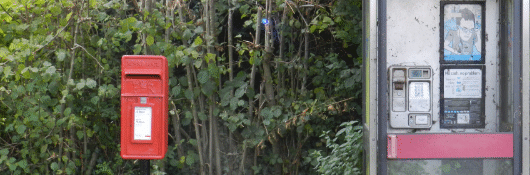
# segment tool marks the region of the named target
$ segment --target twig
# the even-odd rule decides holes
[[[50,43],[52,41],[61,33],[62,33],[62,32],[68,25],[68,24],[66,25],[60,29],[54,37],[49,41],[45,44],[43,45],[38,49],[34,52],[35,54]]]
[[[132,0],[133,4],[135,7],[135,11],[139,13],[141,12],[141,8],[138,6],[138,2],[136,0]]]
[[[291,3],[287,3],[290,2],[293,3],[291,1],[287,1],[286,5],[287,4],[291,10],[293,14],[295,13],[293,9],[290,4]]]
[[[80,48],[86,52],[89,56],[93,58],[102,69],[104,69],[104,68],[95,57],[88,52],[84,47],[76,43],[75,43],[73,48],[70,48],[73,50],[77,48]]]
[[[330,104],[327,106],[332,105],[346,101],[347,101],[355,98],[353,97],[346,99],[336,102]]]
[[[5,13],[13,19],[12,15],[0,4],[0,7],[5,11],[3,12],[7,12]]]
[[[303,16],[303,13],[301,13],[298,7],[296,8],[297,10],[300,14],[300,16],[303,20],[306,25],[306,29],[307,28],[309,28],[307,26],[309,26],[306,20]],[[307,30],[306,32],[308,32]]]

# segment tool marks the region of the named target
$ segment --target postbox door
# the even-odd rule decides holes
[[[129,97],[123,97],[123,100],[128,102],[128,105],[121,109],[126,111],[127,115],[133,116],[125,119],[121,129],[129,131],[122,136],[125,142],[129,142],[129,144],[125,144],[125,150],[128,154],[135,155],[160,155],[161,148],[160,141],[164,139],[163,131],[164,127],[162,126],[163,120],[161,116],[162,114],[162,101],[160,97],[142,97],[133,96]],[[146,101],[145,103],[141,103],[142,99]]]
[[[124,56],[122,59],[122,69],[121,116],[121,154],[123,159],[163,159],[167,150],[167,139],[168,135],[167,118],[168,94],[168,87],[167,60],[161,56]]]

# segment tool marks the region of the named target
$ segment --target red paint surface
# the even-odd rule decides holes
[[[412,159],[423,158],[427,159],[446,158],[509,158],[513,157],[513,134],[407,134],[399,135],[388,135],[388,158],[407,159]],[[395,138],[395,142],[391,140]]]
[[[163,159],[167,151],[168,127],[168,84],[168,63],[166,58],[162,56],[127,55],[122,57],[121,88],[121,150],[120,154],[123,159]],[[151,107],[152,111],[151,128],[151,140],[134,140],[134,107]],[[146,103],[142,104],[139,97],[146,97]]]

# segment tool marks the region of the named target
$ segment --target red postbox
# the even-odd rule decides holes
[[[121,100],[121,155],[123,159],[163,159],[167,151],[168,123],[168,62],[164,56],[127,55],[122,57]]]

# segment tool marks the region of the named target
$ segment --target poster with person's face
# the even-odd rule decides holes
[[[484,44],[483,40],[484,24],[484,14],[483,3],[464,3],[466,4],[458,3],[459,4],[451,3],[442,4],[442,15],[443,23],[441,27],[443,34],[441,34],[441,49],[443,53],[442,63],[484,63]]]

